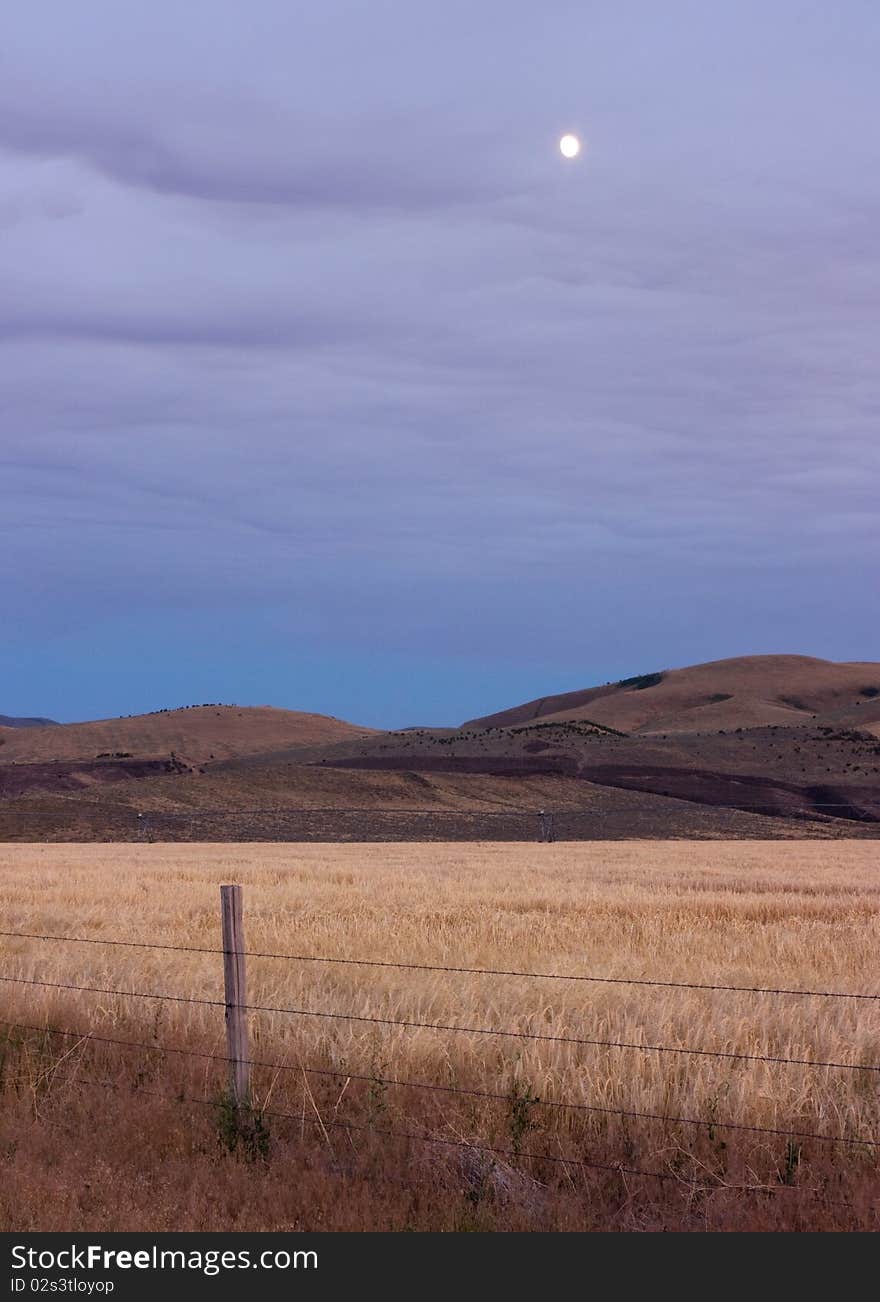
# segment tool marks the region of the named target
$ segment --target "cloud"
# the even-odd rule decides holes
[[[121,618],[133,605],[158,624],[180,610],[271,611],[267,631],[377,653],[521,656],[570,664],[604,646],[640,646],[654,629],[661,661],[688,661],[692,645],[719,656],[803,626],[820,581],[834,585],[843,641],[866,635],[865,590],[878,519],[877,381],[870,336],[879,301],[875,142],[863,128],[878,100],[869,66],[854,50],[875,23],[861,8],[848,37],[826,34],[820,15],[795,28],[786,4],[772,20],[757,4],[723,20],[682,3],[686,32],[637,5],[638,18],[560,3],[555,24],[528,5],[451,6],[421,29],[410,5],[334,3],[300,20],[300,7],[259,4],[247,23],[237,5],[57,7],[54,46],[26,12],[16,16],[0,69],[0,402],[2,406],[0,564],[8,616],[38,640],[74,623]],[[586,158],[567,170],[553,149],[557,133],[584,129]],[[806,93],[817,83],[829,92],[819,106]]]

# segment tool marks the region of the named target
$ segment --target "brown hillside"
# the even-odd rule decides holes
[[[723,729],[759,727],[774,724],[789,727],[813,722],[813,718],[840,726],[874,729],[880,722],[880,664],[871,662],[838,663],[795,655],[772,655],[734,658],[680,669],[663,671],[658,683],[640,687],[639,683],[611,685],[540,699],[470,722],[473,727],[507,726],[534,720],[589,720],[627,732],[648,734],[714,732]]]
[[[47,727],[22,729],[0,729],[0,764],[92,760],[101,755],[127,755],[138,759],[168,757],[172,752],[181,759],[198,765],[212,758],[219,760],[305,745],[328,744],[371,735],[372,731],[328,716],[264,707],[217,706],[193,707],[145,715]]]

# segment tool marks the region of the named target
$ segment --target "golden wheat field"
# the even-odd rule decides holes
[[[248,1004],[276,1010],[250,1013],[253,1067],[254,1119],[238,1120],[223,1098],[226,1078],[222,954],[0,937],[0,989],[2,1081],[0,1225],[4,1229],[510,1229],[876,1229],[880,1114],[880,1001],[318,962],[317,957],[703,984],[880,994],[877,850],[867,842],[651,842],[561,844],[11,845],[0,847],[4,931],[219,949],[219,883],[243,884],[247,950],[300,957],[248,959]],[[96,988],[88,991],[23,984],[19,980]]]

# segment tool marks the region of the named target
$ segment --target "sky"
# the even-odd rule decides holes
[[[0,77],[0,712],[77,720],[213,700],[315,710],[378,726],[452,723],[536,696],[729,655],[781,652],[878,661],[880,190],[880,7],[872,0],[740,0],[733,6],[686,0],[308,0],[42,1],[4,14]],[[557,140],[571,130],[585,145],[577,161],[562,159]]]

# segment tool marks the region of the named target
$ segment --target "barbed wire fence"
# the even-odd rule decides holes
[[[246,995],[246,960],[264,959],[295,964],[309,963],[543,981],[593,983],[746,994],[770,998],[851,1001],[858,1007],[878,1007],[880,992],[695,982],[574,972],[551,972],[459,966],[343,956],[247,950],[244,944],[242,890],[236,885],[221,887],[222,948],[3,929],[0,937],[47,944],[91,945],[160,952],[179,952],[223,957],[224,997],[213,999],[170,991],[132,989],[73,981],[58,982],[0,972],[0,983],[6,986],[131,998],[225,1010],[226,1054],[217,1054],[186,1045],[164,1044],[103,1034],[90,1027],[71,1028],[1,1017],[0,1024],[10,1032],[74,1041],[74,1048],[92,1044],[113,1046],[130,1052],[188,1059],[224,1066],[228,1073],[228,1096],[237,1116],[246,1120],[252,1111],[251,1068],[362,1083],[372,1086],[511,1104],[511,1094],[371,1072],[252,1056],[249,1047],[249,1020],[260,1014],[319,1019],[474,1037],[492,1037],[497,1042],[539,1042],[715,1060],[721,1063],[758,1063],[828,1072],[859,1073],[873,1092],[880,1083],[880,1062],[828,1060],[779,1054],[749,1053],[702,1045],[660,1044],[583,1035],[560,1035],[493,1026],[476,1026],[348,1012],[338,1009],[250,1003]],[[825,1189],[792,1184],[730,1183],[722,1179],[690,1178],[678,1170],[658,1170],[633,1164],[630,1159],[610,1161],[509,1148],[481,1142],[333,1117],[314,1117],[263,1107],[258,1115],[394,1140],[470,1151],[516,1163],[524,1161],[611,1172],[685,1184],[694,1190],[754,1193],[785,1193],[796,1189],[834,1202]],[[870,1155],[880,1150],[880,1139],[825,1130],[753,1125],[736,1121],[562,1099],[529,1097],[526,1106],[551,1112],[634,1119],[658,1125],[782,1138],[790,1145],[809,1143],[841,1146]],[[216,1099],[150,1090],[140,1085],[138,1091],[149,1097],[216,1108]],[[75,1085],[119,1090],[122,1083],[76,1075]]]
[[[647,797],[644,808],[611,803],[591,804],[578,808],[528,809],[524,808],[476,809],[333,807],[265,807],[138,810],[129,806],[75,802],[47,809],[25,809],[8,804],[0,809],[0,840],[53,838],[76,839],[126,839],[138,842],[251,841],[301,842],[488,841],[535,842],[623,839],[635,836],[668,835],[670,826],[681,824],[689,834],[714,833],[723,822],[751,815],[804,829],[823,826],[858,830],[859,835],[880,837],[880,812],[853,806],[843,801],[813,801],[809,807],[743,800],[736,805],[704,802],[675,795],[620,788],[622,794]],[[655,800],[669,802],[663,807],[650,803]]]

